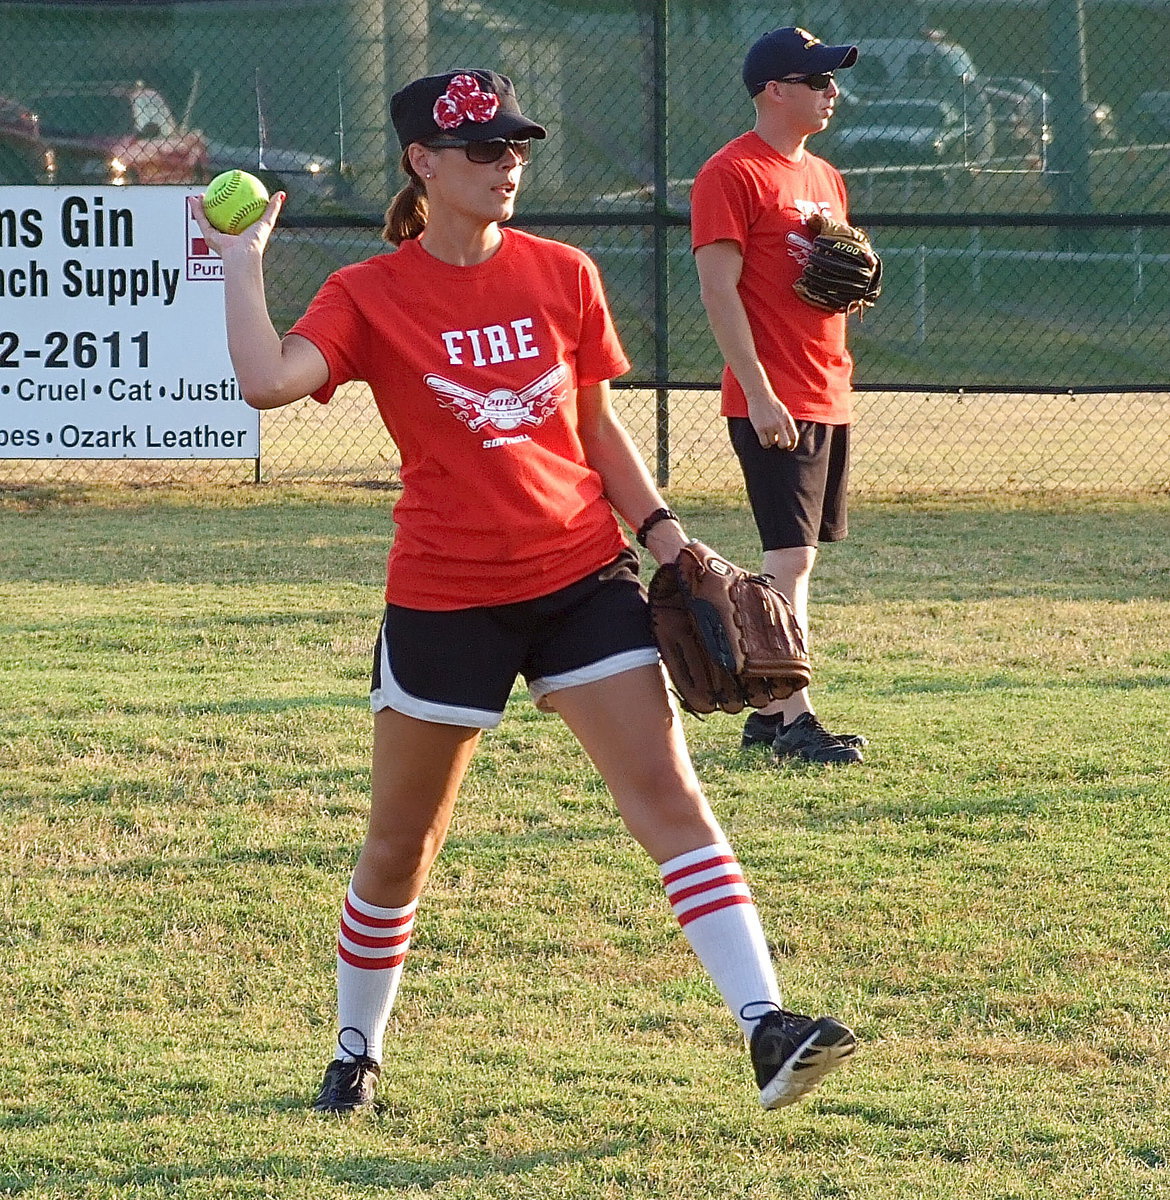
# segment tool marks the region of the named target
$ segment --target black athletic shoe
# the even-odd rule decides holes
[[[775,737],[777,728],[781,721],[780,714],[765,715],[753,710],[746,719],[743,729],[741,746],[745,749],[760,745],[771,745]]]
[[[825,1016],[814,1018],[774,1007],[763,1015],[753,1030],[750,1041],[750,1054],[762,1108],[775,1109],[797,1102],[811,1092],[827,1074],[843,1064],[856,1050],[856,1037],[849,1028],[832,1017]]]
[[[335,1058],[326,1069],[322,1084],[313,1105],[314,1110],[321,1113],[346,1115],[361,1111],[373,1111],[375,1090],[380,1074],[380,1065],[364,1053],[368,1045],[360,1030],[345,1028],[339,1033],[338,1043],[344,1053],[351,1053],[342,1043],[342,1035],[347,1032],[357,1033],[363,1039],[363,1053],[350,1061]]]
[[[777,731],[782,722],[781,714],[764,715],[754,711],[747,717],[743,729],[741,747],[745,749],[760,745],[772,746]],[[868,739],[862,734],[849,733],[834,735],[843,745],[860,749],[868,745]]]
[[[834,764],[858,763],[864,760],[860,750],[856,745],[848,745],[827,730],[811,712],[801,714],[787,725],[779,724],[772,744],[775,755],[780,759],[792,757],[813,763]]]

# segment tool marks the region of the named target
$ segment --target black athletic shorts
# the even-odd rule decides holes
[[[485,729],[498,725],[517,676],[523,675],[537,704],[553,691],[603,679],[637,667],[659,663],[645,592],[638,580],[639,557],[628,547],[613,563],[550,595],[519,603],[445,611],[425,611],[387,604],[375,649],[371,693],[373,711],[390,708],[425,721]]]
[[[847,536],[847,497],[850,426],[797,420],[798,444],[793,450],[762,447],[749,418],[729,417],[729,436],[742,468],[748,497],[764,551],[786,549],[842,540]]]

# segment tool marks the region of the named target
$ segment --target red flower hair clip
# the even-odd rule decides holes
[[[459,74],[451,80],[444,94],[438,98],[433,109],[433,116],[438,126],[444,130],[454,130],[466,121],[470,121],[481,124],[490,121],[498,111],[500,101],[497,94],[481,90],[476,78],[469,74]]]

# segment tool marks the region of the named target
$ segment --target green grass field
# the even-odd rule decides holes
[[[475,761],[447,848],[424,899],[390,1040],[379,1115],[346,1124],[305,1111],[333,1044],[333,944],[339,903],[364,825],[369,717],[364,694],[390,523],[386,493],[332,487],[187,489],[10,488],[0,493],[0,799],[3,855],[0,1098],[0,1195],[32,1200],[106,1200],[153,1197],[309,1200],[376,1196],[854,1200],[1141,1200],[1170,1194],[1170,941],[1165,844],[1170,833],[1170,499],[864,501],[855,508],[851,539],[823,552],[815,608],[815,688],[822,716],[871,736],[866,764],[856,769],[776,768],[736,747],[740,717],[686,718],[701,776],[751,879],[792,1007],[837,1012],[859,1031],[860,1054],[801,1107],[760,1113],[736,1029],[686,947],[649,863],[622,832],[605,793],[555,718],[537,713],[520,692]],[[754,555],[747,513],[725,495],[674,492],[693,534],[748,562]]]

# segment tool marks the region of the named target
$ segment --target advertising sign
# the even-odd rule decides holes
[[[241,398],[227,352],[221,265],[188,213],[186,198],[194,189],[175,187],[0,187],[0,458],[74,459],[79,458],[258,458],[260,415]]]

